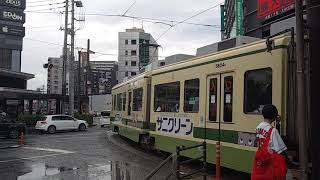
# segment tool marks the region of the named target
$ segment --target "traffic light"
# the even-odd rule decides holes
[[[53,68],[53,64],[49,64],[47,63],[43,65],[43,68],[48,69],[46,68],[51,69]]]

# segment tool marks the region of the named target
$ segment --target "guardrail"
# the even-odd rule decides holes
[[[176,153],[172,154],[168,157],[162,162],[151,172],[143,179],[145,180],[149,180],[157,174],[160,170],[161,169],[171,161],[171,170],[169,174],[164,178],[161,178],[167,180],[171,178],[173,178],[177,180],[181,180],[186,179],[197,174],[203,173],[203,179],[206,180],[207,174],[207,163],[206,150],[207,152],[206,146],[206,142],[204,142],[198,145],[188,147],[182,146],[177,146],[176,149]],[[181,166],[184,165],[200,160],[204,161],[203,162],[201,168],[187,174],[181,175]],[[180,162],[182,152],[197,148],[199,148],[202,147],[202,156],[186,160]]]

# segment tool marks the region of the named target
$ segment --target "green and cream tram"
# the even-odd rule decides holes
[[[281,36],[269,40],[272,45],[267,47],[265,39],[257,42],[195,58],[153,70],[137,76],[114,87],[112,91],[113,99],[112,119],[113,129],[123,136],[142,144],[146,143],[154,149],[170,152],[175,152],[177,145],[192,145],[207,141],[207,158],[210,163],[215,163],[215,146],[220,134],[221,146],[221,165],[239,171],[250,172],[256,148],[255,127],[262,121],[261,110],[265,104],[275,104],[282,118],[281,126],[277,127],[286,141],[295,133],[290,131],[295,125],[293,120],[288,121],[291,109],[290,104],[290,88],[291,84],[288,75],[293,70],[290,66],[291,37]],[[189,157],[198,157],[201,150],[192,150],[182,155]]]

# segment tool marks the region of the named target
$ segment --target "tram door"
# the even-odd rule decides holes
[[[132,115],[131,114],[131,108],[132,96],[132,92],[130,91],[128,95],[129,96],[128,99],[128,116]]]
[[[207,79],[207,109],[206,120],[210,122],[218,122],[229,123],[233,122],[233,110],[234,88],[233,77],[234,77],[233,73],[224,73],[226,74],[221,74],[209,76]]]

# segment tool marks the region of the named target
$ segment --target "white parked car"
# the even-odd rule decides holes
[[[74,130],[85,131],[88,126],[87,122],[83,120],[79,120],[73,117],[66,115],[48,115],[41,121],[37,121],[37,123],[35,127],[35,129],[42,131],[49,132],[47,133],[53,134],[57,131],[62,130]]]
[[[100,126],[103,127],[107,125],[110,125],[111,124],[110,119],[110,111],[103,111],[99,114],[101,115],[100,118]]]

